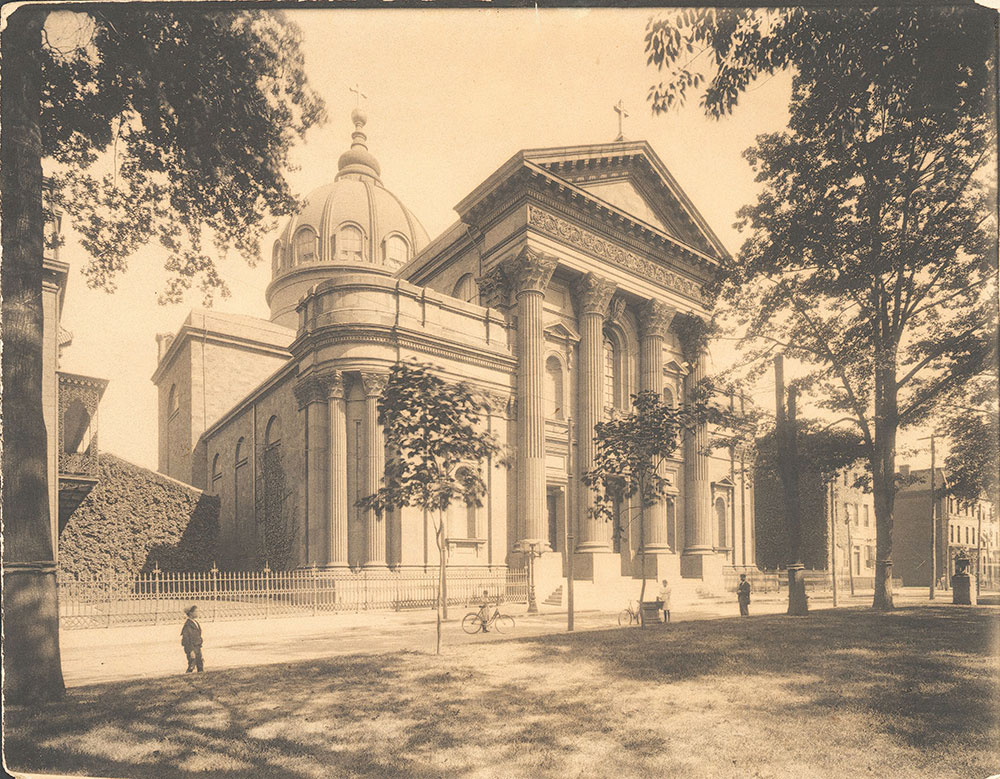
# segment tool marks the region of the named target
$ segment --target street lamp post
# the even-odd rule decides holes
[[[527,613],[532,614],[538,613],[538,608],[536,599],[534,569],[534,559],[541,556],[542,542],[534,539],[527,539],[521,542],[521,551],[528,557],[528,596]]]

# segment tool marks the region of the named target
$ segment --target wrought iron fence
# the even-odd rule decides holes
[[[726,591],[735,593],[740,574],[746,574],[754,593],[780,592],[787,589],[787,572],[783,570],[762,570],[749,566],[728,566],[723,569],[723,580]],[[814,591],[832,590],[832,577],[829,571],[808,569],[802,572],[807,592]],[[854,592],[874,592],[874,577],[855,575],[853,579]],[[842,572],[837,574],[837,585],[839,591],[846,593],[851,591],[851,578],[849,573]],[[902,580],[893,578],[893,590],[902,588]]]
[[[59,610],[61,627],[68,629],[154,624],[182,620],[186,606],[198,604],[200,619],[209,621],[264,618],[367,611],[433,608],[438,600],[438,569],[420,566],[381,570],[327,570],[317,569],[234,571],[161,572],[157,569],[131,578],[110,574],[88,578],[59,577]],[[447,569],[446,584],[447,601],[451,605],[465,605],[479,601],[484,591],[499,602],[527,603],[527,570],[501,567],[456,567]]]

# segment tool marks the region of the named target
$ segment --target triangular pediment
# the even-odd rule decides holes
[[[545,336],[558,340],[565,341],[567,340],[575,343],[580,341],[580,336],[576,331],[560,321],[548,326],[544,330]]]
[[[649,145],[640,141],[587,146],[524,151],[524,159],[543,168],[548,172],[635,219],[705,254],[721,260],[728,255],[725,248]]]

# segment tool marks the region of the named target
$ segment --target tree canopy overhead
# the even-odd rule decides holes
[[[732,304],[746,330],[747,360],[760,364],[778,349],[812,368],[797,384],[827,408],[852,415],[860,431],[872,474],[878,534],[876,607],[891,607],[891,543],[896,437],[899,430],[922,421],[942,401],[961,399],[967,385],[993,368],[996,327],[995,114],[996,14],[975,8],[945,10],[912,7],[864,9],[683,10],[648,25],[646,43],[650,63],[669,75],[648,94],[655,113],[670,109],[698,90],[704,111],[718,118],[733,111],[753,80],[787,67],[794,71],[789,125],[786,131],[760,136],[746,155],[762,188],[756,203],[740,210],[737,226],[749,236],[717,290]]]
[[[153,239],[168,251],[166,269],[171,273],[164,299],[176,300],[196,282],[207,299],[216,291],[228,294],[214,257],[232,248],[252,264],[261,259],[260,239],[274,224],[270,217],[291,212],[298,204],[285,177],[291,146],[324,117],[324,105],[308,84],[299,47],[301,31],[280,12],[242,10],[166,13],[163,8],[127,3],[87,7],[89,26],[77,12],[58,12],[79,18],[68,48],[46,33],[43,45],[40,124],[43,156],[60,162],[53,177],[54,201],[68,212],[90,258],[84,270],[91,286],[113,289],[115,276],[126,268],[129,255]],[[66,28],[69,20],[50,14],[45,29]]]

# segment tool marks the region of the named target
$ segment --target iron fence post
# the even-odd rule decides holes
[[[210,571],[211,577],[211,582],[212,612],[212,621],[216,621],[217,605],[217,582],[218,570],[215,561],[213,561],[213,565]]]
[[[154,624],[158,624],[159,612],[160,575],[161,571],[158,567],[158,563],[154,563],[153,578],[154,576]]]

